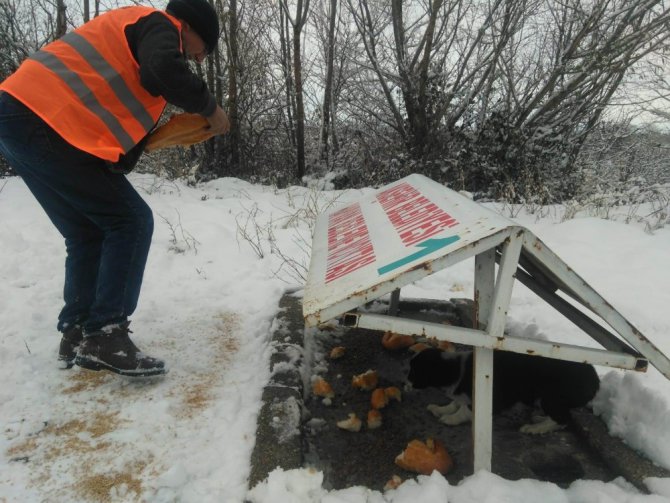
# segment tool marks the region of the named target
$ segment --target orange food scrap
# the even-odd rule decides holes
[[[395,489],[401,485],[403,481],[402,480],[398,475],[393,475],[391,479],[388,480],[383,489],[385,491]]]
[[[454,352],[456,349],[454,343],[450,342],[451,341],[439,340],[434,337],[428,339],[428,341],[432,346],[436,347],[441,350],[447,352]]]
[[[314,395],[326,398],[333,398],[335,395],[334,391],[329,383],[320,377],[313,382],[312,386],[312,390]]]
[[[333,347],[329,355],[330,359],[338,359],[344,356],[345,352],[345,347],[341,346],[336,346],[338,347]]]
[[[391,350],[403,349],[412,345],[416,342],[413,337],[408,335],[401,335],[388,331],[383,334],[382,339],[382,344],[384,348]]]
[[[455,344],[449,341],[439,341],[437,347],[443,351],[448,352],[455,352],[456,350]]]
[[[414,440],[410,441],[405,450],[395,458],[395,463],[400,467],[406,470],[420,474],[429,475],[435,470],[445,475],[453,466],[453,461],[443,445],[440,441],[428,438],[425,443],[419,440]]]
[[[342,420],[336,423],[339,428],[349,431],[354,432],[359,432],[362,425],[362,421],[358,418],[356,414],[352,412],[349,414],[348,419]]]
[[[378,376],[376,371],[373,370],[369,370],[362,374],[352,376],[352,386],[359,389],[364,390],[370,390],[374,389],[377,385],[378,381]]]
[[[384,388],[384,392],[386,396],[389,400],[394,399],[401,403],[402,400],[401,393],[400,389],[394,386]]]
[[[380,427],[382,423],[382,416],[379,411],[375,409],[371,409],[368,413],[367,418],[367,425],[368,429],[375,429]]]
[[[385,407],[388,403],[388,397],[385,392],[384,388],[377,388],[372,392],[371,399],[371,405],[373,409],[380,409]]]

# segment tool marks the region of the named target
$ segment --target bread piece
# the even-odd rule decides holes
[[[333,347],[329,355],[330,359],[338,359],[344,356],[346,350],[345,347],[341,346],[336,346],[338,347]]]
[[[388,480],[383,489],[385,491],[395,489],[400,486],[403,482],[401,478],[397,475],[393,475],[391,479]]]
[[[453,467],[453,461],[443,445],[440,441],[428,438],[425,443],[419,440],[414,440],[410,441],[405,450],[395,458],[395,463],[400,467],[406,470],[420,474],[429,475],[435,470],[444,475]]]
[[[368,429],[374,429],[379,428],[382,424],[382,416],[379,411],[375,409],[371,409],[368,413],[367,418],[367,425]]]
[[[166,123],[159,127],[151,133],[144,150],[149,152],[163,148],[170,147],[178,145],[183,146],[188,146],[202,142],[214,136],[210,128],[206,118],[198,114],[183,113],[181,114],[173,115]]]
[[[336,423],[339,428],[349,431],[354,432],[359,432],[362,425],[362,421],[358,418],[356,414],[352,412],[349,415],[348,419],[342,420]]]
[[[369,370],[362,374],[352,376],[352,386],[359,389],[364,390],[370,390],[374,389],[377,385],[378,381],[378,376],[376,371],[373,370]]]
[[[385,394],[388,399],[394,399],[400,402],[402,401],[401,390],[395,386],[391,386],[384,389]]]
[[[333,398],[335,395],[334,391],[329,383],[319,376],[312,384],[312,390],[314,395],[326,398]]]
[[[385,407],[388,403],[388,397],[385,392],[384,388],[377,388],[372,391],[371,397],[371,405],[373,409],[380,409]]]
[[[391,350],[403,349],[408,347],[414,344],[415,340],[412,336],[406,335],[401,335],[388,331],[383,334],[382,339],[382,344],[384,348]]]

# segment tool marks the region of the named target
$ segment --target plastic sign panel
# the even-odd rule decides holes
[[[303,311],[307,325],[316,325],[449,265],[435,260],[460,250],[467,250],[458,260],[475,255],[477,244],[485,237],[498,234],[500,243],[516,225],[509,220],[422,175],[414,174],[380,189],[370,196],[318,216],[315,227],[310,268],[303,303]]]

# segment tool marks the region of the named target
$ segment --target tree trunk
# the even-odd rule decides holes
[[[293,50],[296,102],[296,155],[297,167],[296,176],[298,180],[301,180],[305,174],[305,149],[304,126],[305,121],[304,110],[302,82],[302,72],[301,49],[300,39],[301,37],[301,27],[295,26],[293,32]],[[298,1],[300,6],[301,0]]]
[[[241,134],[239,126],[238,109],[238,77],[239,67],[238,63],[239,59],[238,52],[238,29],[237,6],[237,0],[229,0],[229,9],[228,13],[229,19],[228,48],[228,64],[229,68],[228,75],[228,114],[231,126],[230,138],[231,156],[231,163],[239,173],[240,170],[240,150]]]
[[[293,28],[293,62],[296,108],[295,112],[296,130],[296,178],[300,181],[305,174],[305,157],[304,124],[305,120],[302,85],[302,69],[301,38],[302,28],[304,27],[309,9],[310,0],[297,0],[295,19],[291,18],[287,0],[281,0],[280,4]]]
[[[337,0],[330,0],[329,24],[328,39],[327,38],[326,76],[323,102],[322,111],[323,109],[320,139],[320,160],[328,162],[328,141],[329,125],[331,121],[334,122],[334,116],[331,120],[332,93],[334,73],[335,26],[337,11]]]
[[[429,70],[433,55],[433,47],[437,17],[444,0],[432,0],[429,4],[427,24],[420,45],[412,59],[407,52],[407,35],[403,15],[403,0],[393,0],[391,4],[392,22],[395,44],[395,50],[405,106],[407,114],[409,149],[417,157],[421,157],[432,143],[431,138],[433,132],[431,127],[430,108],[428,100],[429,80]]]
[[[281,61],[285,82],[287,126],[290,144],[295,149],[296,143],[295,129],[293,118],[295,114],[295,107],[293,79],[291,68],[291,46],[289,38],[288,19],[288,14],[280,7],[280,23]]]
[[[56,23],[56,28],[55,39],[59,38],[65,35],[67,31],[67,27],[66,8],[64,0],[57,0],[56,5],[57,10]]]

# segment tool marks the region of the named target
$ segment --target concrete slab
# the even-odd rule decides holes
[[[280,301],[280,311],[274,322],[271,343],[273,351],[270,361],[272,375],[262,395],[263,404],[257,420],[256,442],[251,458],[251,468],[249,480],[250,489],[266,478],[271,471],[278,467],[288,470],[302,467],[304,458],[302,444],[303,388],[303,382],[300,369],[303,362],[303,343],[304,325],[300,299],[287,294]]]

